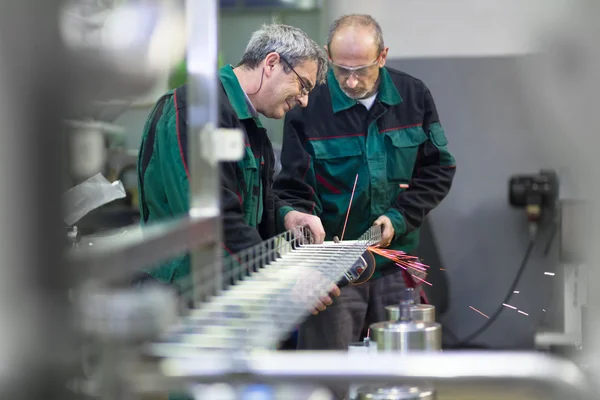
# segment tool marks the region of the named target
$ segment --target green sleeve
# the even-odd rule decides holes
[[[179,216],[185,214],[189,211],[189,188],[188,173],[183,156],[185,150],[180,145],[180,138],[177,128],[177,117],[173,97],[165,104],[165,113],[163,118],[157,129],[157,149],[162,181],[164,188],[165,199],[169,206],[172,216]]]

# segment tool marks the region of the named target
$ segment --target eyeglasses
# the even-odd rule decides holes
[[[301,96],[306,96],[310,93],[312,89],[296,71],[286,59],[280,56],[280,58],[294,73],[298,78],[301,86]]]
[[[356,77],[361,78],[368,76],[370,71],[373,66],[377,65],[379,61],[379,56],[373,63],[366,65],[354,67],[348,67],[337,64],[332,61],[330,63],[334,72],[336,76],[343,78],[349,78],[353,73]]]

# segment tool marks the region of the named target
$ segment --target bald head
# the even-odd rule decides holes
[[[360,26],[358,27],[347,26],[339,29],[333,37],[331,42],[328,48],[330,56],[337,63],[346,66],[352,67],[374,63],[380,52],[378,49],[376,38],[371,34],[372,29]]]
[[[350,52],[352,53],[361,52],[361,54],[370,53],[376,57],[385,49],[384,44],[382,31],[380,25],[371,16],[362,14],[352,14],[343,16],[332,23],[330,27],[327,44],[330,57],[339,51],[351,47]]]
[[[341,89],[348,97],[356,99],[366,98],[376,93],[379,83],[379,70],[385,66],[388,50],[384,45],[381,27],[370,15],[347,15],[337,20],[331,25],[328,40],[327,49],[335,77]]]

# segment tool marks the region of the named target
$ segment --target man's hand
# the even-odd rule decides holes
[[[297,273],[295,284],[291,292],[292,298],[298,303],[303,304],[314,316],[320,311],[324,311],[327,307],[333,303],[332,296],[338,297],[341,293],[339,287],[328,280],[327,277],[320,272],[311,268],[301,267],[294,272]]]
[[[306,227],[309,229],[312,234],[315,241],[315,244],[319,244],[323,243],[325,236],[325,232],[322,224],[320,218],[313,215],[308,214],[295,211],[289,211],[285,216],[284,221],[284,225],[286,230],[290,230],[294,229],[299,226]]]
[[[320,296],[319,301],[315,305],[315,306],[311,311],[312,315],[317,315],[321,311],[325,311],[326,307],[333,304],[333,300],[330,296],[340,297],[341,292],[338,286],[332,283],[328,291],[329,295],[324,295]]]
[[[395,232],[390,219],[386,215],[382,215],[375,221],[373,225],[375,226],[382,225],[382,237],[379,243],[379,246],[384,247],[388,247],[391,243],[394,237]]]

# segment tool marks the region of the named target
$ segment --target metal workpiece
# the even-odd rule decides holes
[[[80,244],[76,250],[69,252],[67,256],[72,268],[72,274],[80,280],[95,279],[106,281],[115,280],[129,282],[132,276],[144,269],[183,254],[189,250],[211,244],[215,238],[215,227],[218,215],[212,217],[200,218],[185,216],[175,220],[144,226],[133,226],[129,228],[115,230],[104,235],[96,241],[90,241]]]
[[[435,322],[435,306],[428,304],[416,304],[410,307],[411,319],[415,321]],[[397,321],[400,316],[400,309],[398,305],[391,305],[385,307],[387,318],[390,321]]]
[[[504,399],[526,394],[528,399],[591,400],[591,385],[585,374],[572,362],[538,353],[494,352],[431,352],[398,354],[386,353],[369,354],[341,352],[255,352],[247,355],[245,363],[247,369],[239,371],[233,368],[226,353],[191,351],[186,356],[167,358],[161,362],[160,370],[173,384],[209,382],[262,382],[272,384],[311,382],[330,385],[356,383],[367,385],[376,384],[420,386],[424,381],[435,387],[439,397],[444,393],[451,393],[458,398],[484,398],[483,393],[503,392]]]
[[[412,288],[404,288],[402,299],[397,307],[398,313],[396,318],[390,321],[375,323],[370,326],[371,337],[373,341],[377,343],[377,347],[379,351],[398,351],[402,352],[411,351],[440,351],[442,347],[442,327],[438,323],[414,319],[413,314],[415,306],[415,296],[417,292]]]
[[[226,287],[208,301],[191,310],[181,322],[160,339],[159,343],[191,345],[199,349],[273,349],[282,340],[318,306],[322,297],[326,296],[347,271],[366,250],[380,240],[381,230],[378,226],[370,229],[358,240],[348,243],[316,245],[310,231],[300,227],[284,233],[240,253],[222,258],[223,274],[219,277],[212,276],[210,268],[202,269],[195,277],[194,288],[206,293],[206,289],[217,286]]]
[[[377,343],[378,351],[397,351],[401,352],[414,351],[440,351],[442,347],[442,334],[441,325],[435,322],[411,321],[407,322],[393,321],[372,324],[370,327],[371,337],[373,341]]]

